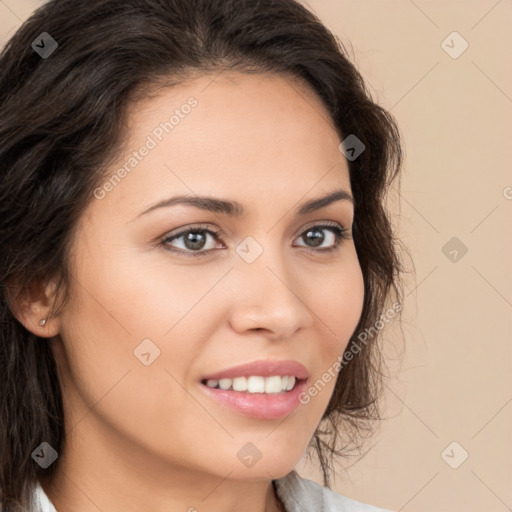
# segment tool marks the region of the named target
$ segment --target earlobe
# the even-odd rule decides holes
[[[28,329],[39,337],[52,337],[59,333],[58,318],[54,317],[49,323],[49,317],[41,318],[36,326],[38,327],[37,332],[33,329]]]
[[[55,295],[55,288],[54,283],[48,283],[44,285],[41,283],[33,283],[27,291],[18,295],[14,300],[10,301],[10,305],[12,313],[15,317],[27,330],[40,337],[51,337],[56,335],[59,329],[57,317],[51,317],[50,313],[54,305]]]

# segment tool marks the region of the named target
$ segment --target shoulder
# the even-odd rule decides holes
[[[281,500],[284,504],[287,512],[309,512],[310,510],[316,512],[391,512],[391,511],[360,502],[347,497],[307,479],[300,477],[297,472],[294,470],[284,477],[274,480],[277,492]]]

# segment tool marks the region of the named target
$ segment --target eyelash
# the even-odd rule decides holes
[[[191,232],[198,233],[208,233],[213,236],[218,241],[223,234],[222,230],[214,230],[208,229],[208,225],[200,225],[196,226],[192,226],[171,236],[167,236],[161,240],[159,245],[163,246],[165,249],[176,253],[194,257],[208,254],[216,249],[194,251],[178,249],[171,247],[167,244],[171,241],[178,239]],[[330,253],[340,248],[342,241],[350,238],[347,229],[337,223],[325,222],[324,223],[308,227],[298,237],[305,235],[308,231],[327,229],[332,231],[335,235],[336,239],[334,243],[331,247],[317,249],[305,246],[299,246],[309,252],[318,253]]]

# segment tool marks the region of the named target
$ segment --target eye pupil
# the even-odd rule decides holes
[[[323,234],[321,229],[312,229],[307,231],[305,235],[307,239],[313,242],[313,246],[317,246],[322,244],[324,237],[325,239],[324,234]]]

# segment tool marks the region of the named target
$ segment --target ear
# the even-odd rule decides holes
[[[51,313],[55,305],[56,295],[56,285],[55,281],[51,280],[46,282],[34,281],[28,289],[13,300],[10,304],[11,310],[13,314],[17,319],[27,330],[40,337],[50,338],[58,334],[60,327],[60,322],[58,317],[54,317]]]

